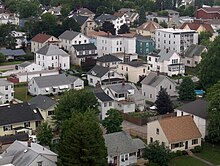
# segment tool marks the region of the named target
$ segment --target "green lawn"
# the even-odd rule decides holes
[[[185,72],[186,74],[196,76],[198,73],[198,69],[197,68],[185,67]]]
[[[15,61],[11,62],[4,62],[0,64],[0,66],[12,65],[19,64],[20,64],[24,61]]]
[[[30,95],[26,95],[27,93],[27,87],[26,86],[22,86],[18,87],[15,86],[14,91],[15,89],[15,98],[19,99],[18,100],[27,101],[32,98],[31,97]]]
[[[182,157],[177,157],[171,160],[169,164],[167,165],[172,166],[207,166],[207,164],[201,161],[196,159],[189,156],[180,156]]]
[[[220,146],[215,145],[214,147],[213,145],[208,143],[205,143],[201,146],[203,147],[203,151],[200,153],[194,155],[198,155],[197,156],[204,159],[214,164],[219,165],[220,165]]]

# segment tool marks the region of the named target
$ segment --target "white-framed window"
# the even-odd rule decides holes
[[[107,102],[104,102],[104,107],[107,107]]]
[[[12,130],[12,125],[7,125],[3,126],[3,131],[8,131]]]
[[[26,128],[30,127],[30,122],[24,122],[24,127]]]
[[[109,106],[112,106],[112,102],[109,102]]]
[[[192,145],[198,144],[198,139],[193,139],[192,141]]]
[[[157,127],[156,132],[156,134],[159,135],[159,129]]]
[[[5,86],[5,90],[8,90],[8,86]]]
[[[5,97],[5,99],[8,99],[8,94],[6,94]]]

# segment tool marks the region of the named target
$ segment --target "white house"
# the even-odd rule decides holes
[[[168,76],[179,75],[179,74],[183,75],[185,72],[185,65],[181,63],[181,56],[175,51],[166,49],[162,49],[158,54],[156,53],[151,53],[147,55],[147,59],[149,64],[150,64],[152,72],[153,71],[157,71],[161,73],[167,74]]]
[[[14,84],[12,82],[8,81],[5,79],[0,79],[0,104],[8,103],[12,101],[14,98]]]
[[[198,44],[198,33],[194,30],[176,29],[171,28],[167,28],[165,29],[156,29],[155,39],[156,45],[156,49],[160,49],[158,50],[165,49],[172,50],[178,52],[176,53],[181,53],[185,50],[192,44]]]
[[[176,85],[175,81],[164,75],[162,75],[156,72],[151,72],[141,81],[142,89],[142,95],[146,97],[145,98],[146,100],[151,102],[155,102],[159,91],[163,88],[164,89],[166,89],[167,93],[171,96],[169,97],[174,97],[178,96],[177,90],[176,89]]]
[[[26,32],[13,31],[12,30],[11,35],[16,41],[16,45],[15,48],[21,48],[23,46],[27,46],[27,42],[28,44],[27,40],[27,36]]]
[[[70,55],[61,49],[57,46],[52,44],[49,44],[44,46],[37,51],[35,55],[36,63],[37,64],[43,67],[43,69],[55,68],[59,68],[63,70],[67,70],[70,69]]]
[[[3,152],[0,157],[0,163],[5,163],[4,166],[29,166],[40,166],[44,165],[51,166],[56,166],[57,160],[57,154],[42,146],[36,143],[32,143],[31,141],[26,142],[22,141],[16,141],[8,147],[6,151]],[[13,161],[12,159],[13,157]]]
[[[107,155],[108,163],[109,164],[111,164],[123,166],[133,165],[137,164],[137,159],[142,157],[146,146],[144,142],[141,139],[137,138],[133,139],[130,135],[123,131],[119,132],[118,132],[107,134],[104,135],[105,143],[105,145],[107,148],[108,157]]]
[[[106,115],[108,110],[113,109],[115,108],[115,104],[113,99],[108,95],[100,88],[98,88],[94,90],[94,93],[98,101],[99,105],[98,107],[100,112],[100,119],[102,120],[106,118],[108,116]]]
[[[57,75],[45,76],[37,77],[33,77],[28,83],[28,90],[31,95],[38,95],[42,94],[43,95],[52,94],[56,94],[61,93],[65,91],[70,89],[74,89],[79,90],[84,88],[84,81],[79,78],[72,76],[67,76],[64,74],[59,74]]]
[[[30,72],[39,71],[43,70],[43,67],[40,65],[34,63],[32,62],[26,61],[18,65],[17,66],[17,70],[21,71],[22,72]]]
[[[150,67],[149,64],[145,63],[141,61],[132,61],[128,62],[124,62],[120,63],[117,65],[117,69],[116,69],[118,73],[122,74],[126,79],[126,80],[131,82],[136,83],[143,79],[146,75],[148,75],[150,71]]]
[[[114,35],[109,35],[107,36],[97,36],[97,45],[98,55],[101,56],[105,54],[121,53],[128,54],[136,54],[136,38],[134,37],[130,37]]]
[[[115,71],[107,67],[103,67],[98,65],[96,65],[87,73],[87,77],[88,83],[90,86],[95,86],[109,84],[120,83],[124,81],[124,77]]]
[[[208,102],[203,99],[200,99],[187,103],[175,109],[175,111],[177,114],[177,116],[191,115],[192,116],[195,123],[199,130],[202,135],[202,138],[205,138],[206,135],[208,135],[207,127],[208,125],[208,115],[207,111],[208,107]]]
[[[1,13],[0,16],[0,25],[3,24],[8,24],[9,23],[15,25],[19,25],[19,17],[15,16],[17,15],[13,13]]]
[[[150,122],[147,125],[147,144],[151,143],[155,141],[159,141],[160,144],[165,146],[169,148],[170,150],[176,152],[174,151],[180,150],[180,151],[193,149],[197,146],[201,146],[201,140],[202,136],[191,116],[187,115],[186,116],[182,116],[162,119]]]
[[[102,56],[98,58],[97,57],[97,61],[96,64],[104,67],[108,67],[112,69],[116,69],[118,64],[121,62],[122,62],[122,60],[115,56],[111,54],[107,54]]]
[[[62,33],[59,37],[60,41],[61,41],[60,46],[60,47],[66,49],[64,50],[70,51],[70,48],[73,46],[71,45],[84,44],[88,44],[89,42],[89,38],[88,38],[84,35],[81,33],[73,31],[67,30],[66,31]]]

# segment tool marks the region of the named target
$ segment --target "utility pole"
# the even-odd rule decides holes
[[[27,100],[28,95],[27,97],[28,93],[27,95],[28,92],[28,70],[27,73],[27,81],[26,85],[27,83],[26,88],[26,93],[25,91],[26,95],[26,102]]]

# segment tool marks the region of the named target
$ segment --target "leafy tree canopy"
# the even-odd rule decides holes
[[[47,122],[45,122],[41,124],[37,129],[37,138],[39,142],[40,140],[40,144],[44,146],[51,146],[51,143],[53,136],[51,127],[49,126]]]
[[[191,78],[187,77],[184,77],[179,87],[179,99],[182,100],[188,101],[192,101],[196,99],[195,88],[193,81],[192,82]]]
[[[118,34],[122,34],[129,33],[130,28],[129,28],[127,24],[123,24],[118,31]]]
[[[102,24],[102,31],[109,32],[113,35],[117,34],[116,33],[116,29],[114,28],[114,24],[110,23],[112,22],[106,21]]]

